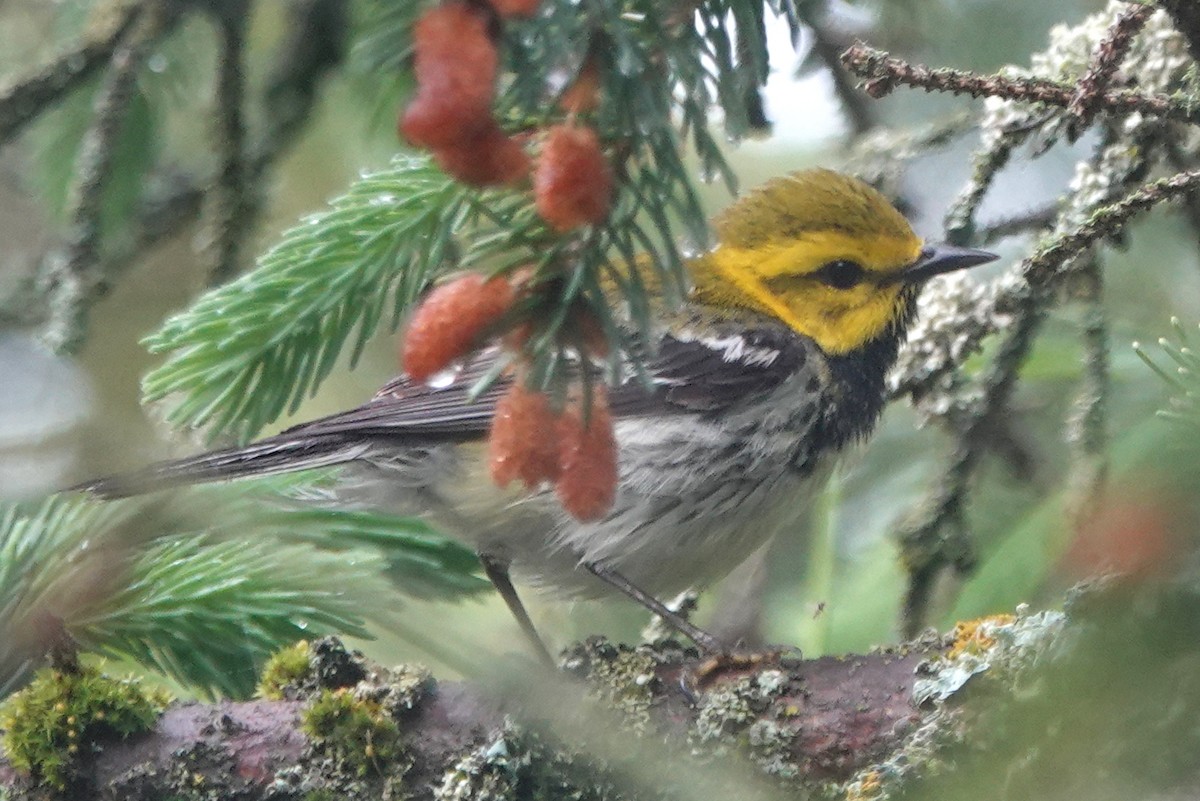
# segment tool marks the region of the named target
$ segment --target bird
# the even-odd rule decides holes
[[[479,396],[471,392],[481,377],[494,374],[499,348],[482,349],[455,373],[425,384],[400,374],[357,408],[305,422],[247,445],[215,450],[84,483],[76,488],[110,499],[197,483],[344,465],[341,494],[346,500],[422,516],[443,532],[474,547],[486,574],[541,657],[550,657],[511,579],[568,597],[591,598],[616,589],[661,616],[706,652],[725,653],[727,645],[662,604],[661,598],[718,580],[774,536],[795,528],[842,452],[872,432],[886,403],[885,380],[916,311],[917,294],[931,277],[995,260],[993,253],[958,246],[926,243],[882,193],[853,176],[818,167],[776,177],[741,196],[712,221],[716,245],[686,260],[689,293],[680,308],[660,309],[644,355],[646,380],[630,379],[607,390],[618,449],[618,486],[612,509],[602,519],[582,523],[564,512],[548,489],[523,492],[498,488],[489,480],[485,442],[493,409],[513,376],[504,374]]]

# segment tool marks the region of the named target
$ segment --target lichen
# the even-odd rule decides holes
[[[461,759],[444,774],[441,785],[435,790],[434,797],[437,801],[505,801],[516,797],[516,789],[521,770],[529,764],[529,757],[523,748],[517,747],[514,739],[506,731],[491,743],[472,752]]]
[[[592,696],[617,710],[630,730],[639,734],[645,734],[651,722],[651,708],[664,692],[657,668],[680,656],[679,647],[669,641],[633,646],[612,644],[603,638],[594,637],[578,645],[564,657],[563,666],[566,671],[585,678],[588,682]]]
[[[458,760],[444,775],[441,783],[434,791],[434,801],[609,801],[621,801],[630,797],[613,779],[613,764],[599,762],[588,755],[564,748],[555,737],[552,741],[508,719],[501,731],[487,743]]]
[[[400,727],[377,700],[358,697],[351,691],[344,688],[336,690],[323,690],[301,715],[301,727],[316,747],[361,776],[379,772],[382,766],[395,764],[404,753]]]
[[[995,646],[996,639],[993,633],[997,627],[1011,625],[1017,618],[1012,614],[1001,614],[960,622],[955,627],[951,635],[952,643],[946,655],[950,660],[966,654],[981,654]]]
[[[789,689],[789,678],[783,670],[769,669],[729,682],[720,684],[706,691],[700,699],[700,708],[692,728],[691,741],[703,752],[718,754],[729,752],[731,745],[739,746],[753,762],[770,774],[783,778],[793,778],[800,772],[791,757],[796,731],[788,722],[789,709],[776,701]]]
[[[378,703],[385,712],[395,720],[399,720],[414,709],[432,691],[436,684],[431,672],[427,667],[417,664],[404,664],[391,668],[382,668],[376,667],[369,670],[365,678],[352,688],[356,697]]]
[[[29,773],[34,781],[61,791],[77,778],[74,774],[80,754],[98,747],[105,738],[125,738],[152,728],[170,699],[164,691],[144,689],[135,679],[116,679],[104,676],[95,667],[85,666],[70,672],[42,669],[28,686],[6,699],[0,707],[0,729],[4,730],[0,741],[11,764],[18,769]]]
[[[844,796],[847,801],[872,801],[880,797],[883,787],[879,771],[872,769],[866,769],[844,785]]]
[[[998,615],[959,625],[945,655],[921,665],[922,678],[914,684],[914,698],[919,705],[944,700],[952,696],[974,676],[989,672],[998,680],[1011,681],[1015,672],[1025,669],[1031,661],[1048,653],[1048,641],[1062,630],[1065,620],[1064,614],[1056,612],[1027,613],[1024,607],[1019,607],[1016,615]]]
[[[914,778],[934,776],[951,769],[947,756],[979,722],[968,722],[967,711],[971,708],[948,703],[969,681],[977,682],[986,677],[990,684],[1010,688],[1021,685],[1021,675],[1047,659],[1053,659],[1059,650],[1056,645],[1070,646],[1065,636],[1066,618],[1061,612],[1050,611],[1031,613],[1022,605],[1011,615],[997,615],[960,624],[945,642],[943,654],[924,663],[918,668],[921,676],[914,684],[914,701],[928,710],[921,723],[887,759],[861,772],[843,785],[844,797],[850,801],[863,801],[887,798],[901,792]]]

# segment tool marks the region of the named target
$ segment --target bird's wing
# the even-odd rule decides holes
[[[280,473],[344,463],[365,457],[379,445],[419,448],[444,443],[477,440],[486,436],[495,405],[513,379],[504,373],[475,398],[471,392],[480,379],[492,372],[501,353],[495,348],[483,351],[445,382],[417,383],[401,375],[384,386],[370,401],[356,408],[310,421],[250,444],[155,464],[133,473],[91,480],[72,488],[114,498],[211,480]],[[665,336],[646,368],[649,381],[633,378],[609,391],[610,410],[619,418],[687,413],[700,414],[716,413],[772,390],[804,365],[811,343],[786,330],[766,327],[714,336],[681,334]]]
[[[804,365],[809,346],[797,335],[770,327],[714,336],[665,335],[647,366],[648,383],[635,377],[609,390],[609,405],[616,418],[666,414],[717,412],[770,391]],[[430,385],[414,382],[402,375],[389,382],[365,405],[289,428],[275,438],[340,435],[395,437],[413,442],[476,439],[486,435],[496,403],[513,379],[504,374],[475,398],[470,391],[492,369],[500,352],[490,348],[471,361],[451,380]]]

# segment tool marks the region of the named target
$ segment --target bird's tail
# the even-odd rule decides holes
[[[361,457],[369,447],[365,443],[338,436],[296,438],[285,435],[265,439],[249,445],[212,451],[181,459],[160,462],[132,472],[94,479],[69,488],[112,499],[127,497],[188,485],[237,478],[272,475],[345,463]]]

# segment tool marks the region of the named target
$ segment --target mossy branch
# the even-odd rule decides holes
[[[431,801],[568,797],[598,801],[731,797],[767,801],[806,797],[873,799],[916,796],[1006,798],[1013,788],[1030,798],[1125,786],[1130,780],[1161,793],[1185,795],[1196,786],[1194,769],[1146,754],[1190,752],[1198,738],[1191,723],[1200,704],[1194,682],[1178,667],[1194,658],[1194,588],[1180,583],[1138,588],[1114,584],[1077,595],[1066,612],[1003,615],[962,623],[944,637],[931,636],[895,652],[805,661],[776,654],[702,662],[669,642],[626,649],[596,638],[564,655],[566,675],[486,659],[485,675],[462,682],[437,682],[418,667],[381,668],[327,638],[287,649],[269,667],[270,700],[212,706],[184,703],[167,709],[153,731],[84,755],[78,766],[95,798],[117,799],[136,791],[162,797],[186,791],[200,776],[207,794],[264,799],[279,791],[360,799],[400,796]],[[0,788],[25,792],[34,788],[0,761]],[[1105,754],[1104,778],[1096,776],[1095,753]],[[1097,698],[1094,688],[1101,679],[1112,690]]]

